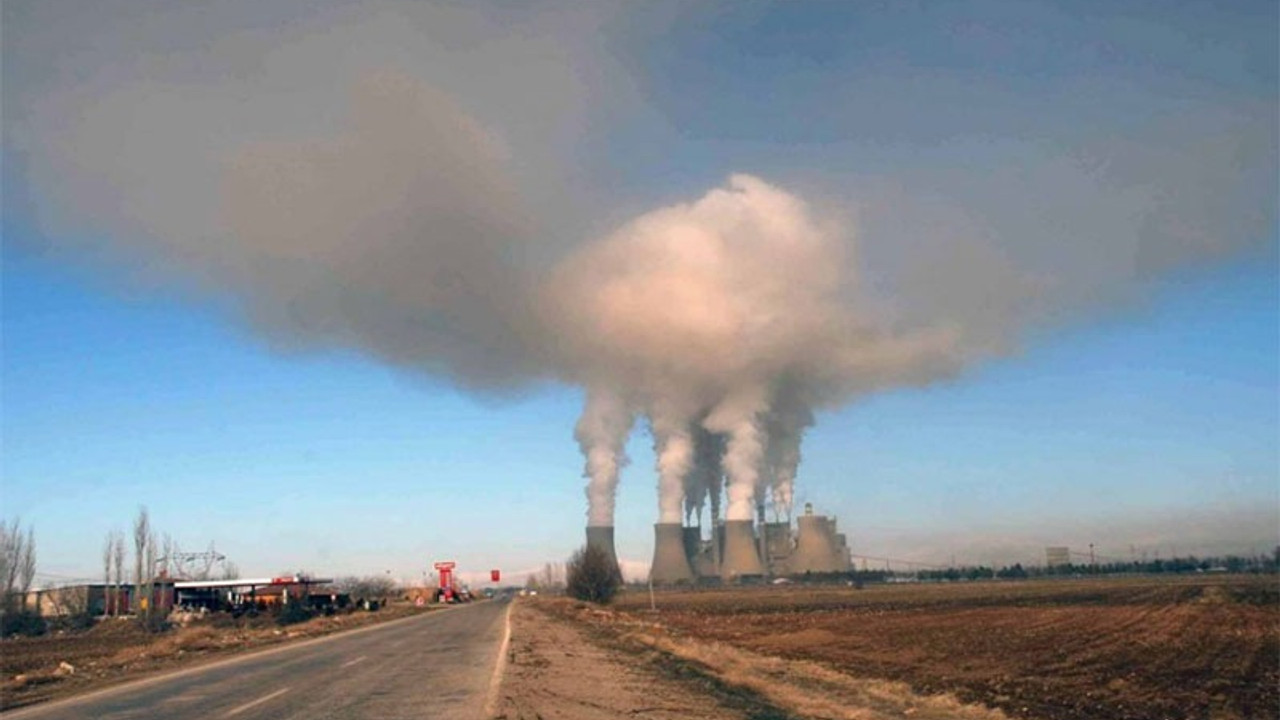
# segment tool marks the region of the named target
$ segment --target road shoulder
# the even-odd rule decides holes
[[[584,608],[564,599],[519,600],[512,610],[512,628],[505,671],[492,717],[504,720],[531,720],[554,717],[560,720],[591,720],[620,717],[641,717],[674,720],[695,717],[711,720],[733,720],[761,716],[757,702],[730,689],[728,697],[716,691],[714,680],[669,664],[661,653],[635,649],[619,644],[615,638],[575,621],[573,615]],[[783,718],[788,715],[767,713],[762,716]]]

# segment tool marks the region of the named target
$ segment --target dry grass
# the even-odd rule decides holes
[[[1275,577],[1196,576],[1192,577],[873,587],[863,590],[835,587],[762,588],[675,592],[659,595],[657,616],[641,612],[648,598],[626,598],[620,606],[660,621],[670,637],[712,643],[795,663],[808,662],[853,676],[903,682],[922,693],[947,692],[968,702],[981,702],[1020,717],[1080,720],[1192,717],[1241,720],[1273,716],[1280,707],[1280,588]]]
[[[966,704],[951,695],[917,695],[907,683],[852,677],[811,662],[786,660],[761,655],[718,643],[702,643],[692,640],[647,634],[633,636],[628,639],[700,666],[724,683],[748,689],[775,706],[808,718],[839,720],[880,720],[886,718],[912,717],[921,720],[994,720],[1006,718],[1005,713],[977,705]]]
[[[879,679],[854,677],[808,661],[783,660],[718,642],[707,642],[688,637],[673,636],[661,625],[636,616],[575,605],[563,600],[540,603],[543,608],[586,624],[632,652],[655,652],[686,664],[726,685],[744,690],[770,705],[795,716],[820,720],[878,720],[907,717],[929,720],[1000,720],[1007,717],[1004,713],[979,705],[967,704],[948,694],[920,695],[905,683]]]

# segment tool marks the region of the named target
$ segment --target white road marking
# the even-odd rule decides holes
[[[283,694],[290,690],[286,687],[267,695],[235,708],[226,713],[223,717],[231,717],[243,712],[251,708],[266,702]]]
[[[514,606],[514,601],[508,601],[508,607],[505,614],[504,627],[504,635],[499,650],[485,705],[485,715],[493,716],[496,709],[501,681],[505,671],[511,634],[511,613]]]
[[[366,659],[367,656],[361,656],[342,664],[339,668],[346,668],[354,665]]]

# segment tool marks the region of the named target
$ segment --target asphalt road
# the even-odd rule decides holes
[[[496,600],[435,612],[238,657],[65,700],[3,714],[3,720],[114,720],[162,718],[169,720],[335,719],[484,718],[485,708],[506,633],[508,602]]]

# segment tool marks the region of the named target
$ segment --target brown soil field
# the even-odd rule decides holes
[[[1197,576],[1183,577],[889,585],[865,588],[785,586],[657,593],[657,614],[650,613],[648,593],[630,593],[618,601],[618,609],[660,624],[673,636],[721,643],[765,656],[817,663],[850,676],[902,681],[921,694],[944,693],[997,708],[1012,716],[1053,720],[1175,718],[1280,718],[1280,585],[1275,577]]]
[[[514,702],[510,706],[529,712],[504,717],[527,718],[565,718],[662,717],[761,720],[892,720],[907,717],[917,720],[1008,720],[1006,713],[974,703],[967,703],[948,693],[918,693],[904,682],[849,676],[811,661],[782,659],[715,642],[674,635],[648,615],[601,608],[561,597],[539,597],[527,607],[522,599],[513,615],[512,658],[503,688]],[[559,625],[561,633],[549,636],[547,629]],[[629,679],[634,691],[625,692]]]
[[[243,651],[259,649],[296,639],[311,638],[431,610],[406,603],[393,603],[383,610],[313,618],[306,622],[280,628],[271,615],[236,619],[226,615],[216,615],[162,632],[149,632],[133,621],[120,619],[103,620],[84,632],[62,631],[35,637],[17,637],[0,640],[0,711],[37,703],[188,666]],[[59,669],[64,662],[75,670]]]

